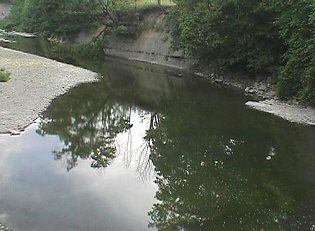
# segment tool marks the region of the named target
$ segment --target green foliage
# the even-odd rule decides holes
[[[176,5],[169,17],[171,23],[174,49],[182,49],[200,63],[211,64],[222,68],[254,72],[266,72],[279,77],[279,96],[283,99],[297,97],[305,101],[314,104],[314,100],[315,38],[315,2],[311,0],[290,0],[286,1],[278,0],[227,0],[223,1],[213,0],[202,0],[197,2],[190,0],[176,0]]]
[[[0,82],[7,82],[10,78],[11,73],[7,71],[4,70],[6,69],[0,69]]]
[[[0,28],[3,29],[9,29],[9,30],[14,27],[14,25],[11,20],[10,20],[7,18],[0,20]]]
[[[230,0],[226,1],[208,1],[204,0],[196,2],[194,1],[182,0],[177,2],[177,6],[172,13],[171,18],[173,29],[173,35],[177,48],[182,48],[190,55],[200,61],[208,63],[211,62],[221,67],[246,69],[250,71],[271,71],[274,66],[280,64],[280,58],[283,47],[279,38],[277,29],[273,22],[274,12],[271,8],[267,7],[264,1],[243,0],[243,1]]]
[[[71,62],[72,59],[75,59],[79,57],[82,57],[94,59],[102,58],[104,54],[102,47],[104,47],[99,43],[101,42],[94,42],[96,43],[87,44],[76,46],[59,45],[55,45],[51,47],[51,53],[53,57],[59,60],[63,60],[65,61],[69,60]]]
[[[129,34],[128,28],[126,26],[122,25],[118,26],[114,31],[114,35],[115,34],[119,36],[128,36]]]
[[[133,7],[134,6],[133,2],[134,4],[134,1],[126,0],[118,0],[120,1],[116,1],[116,8],[120,10],[127,10]]]
[[[24,31],[31,32],[39,32],[47,35],[52,33],[62,35],[68,35],[72,33],[75,33],[83,29],[91,27],[94,22],[94,14],[96,14],[93,1],[83,0],[74,0],[70,1],[60,0],[13,0],[14,5],[13,9],[11,19],[18,28]]]
[[[89,28],[97,23],[105,23],[105,21],[114,19],[117,12],[122,11],[129,11],[135,9],[140,9],[155,5],[169,5],[169,2],[167,3],[155,0],[12,0],[13,5],[12,14],[10,18],[10,23],[3,24],[6,28],[22,30],[28,32],[39,32],[45,35],[55,34],[67,36],[74,33],[78,32],[83,29]]]
[[[275,5],[281,12],[278,17],[277,22],[280,28],[281,37],[285,40],[288,46],[288,50],[285,55],[286,65],[282,68],[281,75],[279,82],[279,96],[284,99],[296,96],[307,102],[309,102],[315,105],[315,31],[315,2],[311,0],[305,0],[295,1],[289,0],[291,1],[276,1]]]

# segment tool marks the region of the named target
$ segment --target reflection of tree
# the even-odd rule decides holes
[[[220,115],[213,121],[202,114],[194,113],[198,108],[182,108],[178,111],[170,110],[158,119],[158,123],[148,131],[147,138],[151,148],[151,159],[155,167],[157,174],[156,182],[159,187],[157,194],[158,203],[154,205],[150,213],[152,224],[162,231],[187,230],[282,230],[284,223],[296,204],[294,192],[290,192],[286,184],[286,178],[287,170],[295,165],[294,157],[281,157],[281,154],[293,153],[294,146],[288,143],[281,137],[276,141],[265,133],[266,129],[254,129],[250,125],[242,124],[239,130],[235,130],[233,123],[229,122],[228,116]],[[224,124],[232,126],[229,130]],[[279,140],[283,143],[278,146]],[[285,158],[290,160],[280,159]]]
[[[102,97],[87,97],[86,92],[92,92],[94,95],[93,85],[83,88],[75,89],[69,96],[58,98],[53,103],[43,115],[38,131],[42,135],[58,135],[65,145],[60,151],[55,151],[55,159],[67,158],[67,168],[71,169],[75,167],[79,158],[84,159],[93,158],[92,167],[97,168],[106,167],[115,156],[116,152],[115,139],[118,134],[127,130],[131,127],[130,122],[130,112],[129,107],[112,102],[104,92]]]
[[[151,148],[152,150],[152,146],[151,137],[147,136],[143,138],[146,140],[140,148],[139,151],[137,163],[137,171],[142,179],[145,180],[150,179],[153,174],[154,170],[154,167],[150,158]],[[154,127],[158,125],[158,122],[159,118],[158,113],[150,113],[149,121],[148,126],[149,126],[148,131],[152,130]]]
[[[214,90],[210,91],[205,85],[190,84],[182,89],[168,89],[166,95],[158,88],[159,84],[146,83],[142,85],[158,87],[155,91],[136,85],[143,80],[139,75],[136,82],[123,71],[113,80],[82,86],[55,100],[44,114],[38,132],[43,135],[58,135],[65,145],[63,149],[55,153],[57,159],[67,159],[69,169],[73,168],[79,159],[93,158],[92,167],[106,167],[116,155],[115,140],[118,134],[127,131],[124,161],[128,166],[135,157],[132,147],[133,140],[130,115],[135,112],[130,105],[136,105],[136,108],[145,108],[141,113],[148,130],[145,138],[146,142],[137,149],[137,170],[142,178],[147,178],[154,166],[157,176],[155,181],[159,188],[156,196],[158,200],[150,212],[152,224],[162,231],[186,230],[291,230],[285,228],[301,218],[296,206],[311,205],[308,214],[313,212],[313,200],[315,193],[315,183],[304,179],[302,172],[313,168],[315,160],[298,156],[296,140],[303,139],[292,127],[264,115],[240,107],[233,96],[219,94]],[[313,221],[310,215],[303,227],[309,227]],[[302,153],[313,153],[313,149],[309,151],[302,149]]]

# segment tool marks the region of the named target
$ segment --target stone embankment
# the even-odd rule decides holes
[[[93,72],[77,67],[71,65],[65,64],[45,58],[0,47],[0,66],[11,73],[11,78],[8,82],[0,83],[0,133],[6,133],[17,134],[36,119],[39,115],[49,104],[55,97],[65,93],[71,88],[81,83],[97,80],[97,74]]]

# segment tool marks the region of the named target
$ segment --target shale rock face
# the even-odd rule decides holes
[[[11,4],[7,3],[0,3],[0,19],[2,19],[9,15],[11,10]]]
[[[105,52],[108,55],[122,58],[150,63],[156,65],[160,65],[179,68],[182,69],[187,69],[192,66],[192,60],[185,56],[183,52],[179,51],[172,51],[171,47],[172,39],[166,25],[165,19],[166,15],[160,11],[146,12],[138,15],[138,19],[134,20],[137,25],[135,30],[134,25],[130,25],[126,22],[125,28],[127,28],[131,35],[127,36],[118,35],[114,35],[110,37],[106,45]]]

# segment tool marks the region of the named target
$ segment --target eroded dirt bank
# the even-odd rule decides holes
[[[179,69],[188,69],[193,65],[192,60],[185,56],[183,52],[179,51],[173,51],[171,48],[172,40],[169,29],[168,30],[166,19],[166,14],[158,8],[144,11],[136,15],[136,17],[129,19],[128,17],[120,19],[122,24],[127,30],[128,35],[114,33],[108,40],[106,44],[105,51],[107,55],[118,57],[130,60],[134,60],[159,65],[178,68]]]
[[[15,133],[21,130],[34,121],[43,110],[48,106],[52,99],[66,92],[71,88],[80,83],[96,80],[97,75],[96,73],[80,68],[41,57],[20,52],[0,47],[0,67],[4,68],[8,71],[12,73],[11,78],[7,83],[0,83],[0,133]]]
[[[9,3],[0,3],[0,19],[2,19],[9,15],[11,10],[11,6],[13,6]]]

